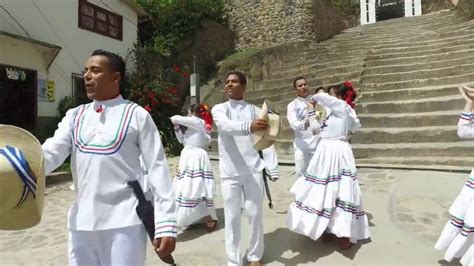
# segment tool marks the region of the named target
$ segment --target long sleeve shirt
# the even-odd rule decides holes
[[[143,173],[139,158],[141,156],[148,172],[147,183],[154,196],[155,220],[155,238],[166,236],[176,237],[176,220],[174,195],[167,162],[159,133],[149,113],[141,107],[118,96],[114,99],[105,101],[97,101],[69,110],[59,124],[54,136],[50,138],[42,145],[44,153],[46,173],[50,173],[62,163],[71,154],[71,167],[75,188],[75,200],[70,210],[68,220],[68,226],[70,230],[93,231],[127,227],[142,224],[135,211],[138,201],[131,188],[126,182],[143,179]],[[99,105],[102,111],[98,112]]]
[[[465,112],[463,112],[460,117],[458,124],[458,129],[457,133],[460,138],[474,138],[474,124],[473,126],[474,117],[473,113]]]
[[[318,136],[314,134],[309,125],[309,115],[307,107],[310,98],[298,97],[288,104],[287,109],[287,118],[290,126],[294,132],[294,141],[293,143],[295,148],[303,150],[311,150],[315,149],[317,144]]]
[[[331,111],[329,115],[324,119],[323,119],[319,125],[320,127],[320,137],[324,138],[346,140],[349,133],[354,131],[361,127],[361,125],[356,113],[346,102],[335,97],[331,96],[326,93],[320,93],[311,97],[313,101],[322,105],[326,107]]]
[[[275,149],[273,145],[262,151],[264,160],[260,158],[258,151],[254,149],[253,145],[254,137],[250,130],[251,122],[256,119],[260,112],[259,108],[242,100],[231,100],[215,105],[212,109],[212,115],[218,131],[219,162],[220,174],[222,178],[230,177],[243,176],[260,172],[265,168],[272,178],[278,178],[278,163]]]
[[[170,118],[173,124],[185,126],[187,128],[184,133],[180,129],[180,127],[177,127],[176,135],[178,139],[183,145],[188,146],[198,147],[205,148],[211,141],[211,137],[208,131],[205,127],[205,121],[195,116],[190,116],[184,117],[186,116],[175,115]]]

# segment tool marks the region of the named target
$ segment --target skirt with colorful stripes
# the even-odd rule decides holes
[[[456,198],[449,210],[451,217],[450,221],[447,222],[435,246],[437,250],[445,251],[445,260],[450,261],[456,258],[460,258],[461,263],[464,265],[474,266],[474,168],[460,193]]]
[[[203,217],[210,216],[215,220],[217,220],[214,204],[215,184],[210,160],[207,153],[203,148],[197,147],[186,146],[182,151],[180,156],[178,173],[174,181],[177,209],[177,227],[184,227],[197,222]]]
[[[287,218],[287,225],[290,230],[316,240],[325,232],[331,233],[339,237],[348,237],[354,244],[358,240],[370,238],[368,219],[362,208],[361,192],[357,175],[355,161],[350,145],[346,141],[326,139],[322,138],[311,160],[304,176],[296,180],[290,191],[296,198],[289,208]]]

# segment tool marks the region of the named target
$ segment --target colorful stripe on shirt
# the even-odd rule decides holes
[[[176,220],[164,220],[162,221],[158,221],[155,225],[155,238],[168,237],[175,237],[176,239],[177,233]]]
[[[179,171],[176,177],[178,180],[182,179],[186,177],[193,178],[214,179],[212,171],[205,171],[200,169],[196,170],[187,169],[183,171]]]
[[[129,126],[133,116],[134,111],[139,106],[129,101],[123,108],[123,109],[120,121],[115,132],[115,136],[113,140],[106,144],[94,143],[87,143],[83,139],[82,127],[87,124],[84,113],[88,105],[83,105],[77,114],[74,120],[75,126],[73,133],[73,141],[75,146],[80,152],[92,154],[103,155],[110,155],[116,153],[121,147],[127,135]]]
[[[465,185],[466,186],[471,189],[474,189],[474,176],[470,176],[466,182]]]

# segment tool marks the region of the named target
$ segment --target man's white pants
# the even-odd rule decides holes
[[[69,263],[70,266],[82,265],[86,266],[105,265],[133,265],[141,266],[145,265],[147,236],[144,227],[140,225],[122,228],[98,231],[69,231],[69,243],[68,247]]]
[[[306,149],[302,150],[302,149],[295,148],[294,150],[295,164],[295,177],[298,178],[304,175],[312,157],[314,153],[314,150],[310,149]]]
[[[260,261],[263,255],[264,246],[262,212],[262,208],[264,193],[264,187],[262,173],[257,173],[246,176],[228,177],[222,179],[222,193],[224,201],[225,227],[225,242],[226,252],[229,260],[228,265],[231,266],[242,265],[240,253],[242,200],[243,195],[244,209],[249,217],[251,229],[250,234],[250,242],[247,254],[247,261]]]

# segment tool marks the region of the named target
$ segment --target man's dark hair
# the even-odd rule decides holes
[[[293,86],[296,90],[296,82],[299,80],[305,80],[307,82],[306,78],[302,76],[298,76],[300,77],[296,77],[293,81]]]
[[[126,78],[125,74],[126,70],[126,64],[122,57],[114,53],[110,52],[100,49],[93,51],[92,55],[90,56],[104,56],[108,58],[108,63],[111,70],[115,72],[119,72],[121,77],[120,80],[120,93],[123,94],[124,92],[126,82]]]
[[[317,93],[321,90],[324,90],[322,91],[327,92],[325,88],[326,87],[321,86],[319,87],[315,90],[315,93]]]
[[[247,86],[247,80],[245,74],[239,71],[231,71],[226,74],[226,80],[230,75],[234,75],[238,76],[240,83],[245,86],[246,84]]]

